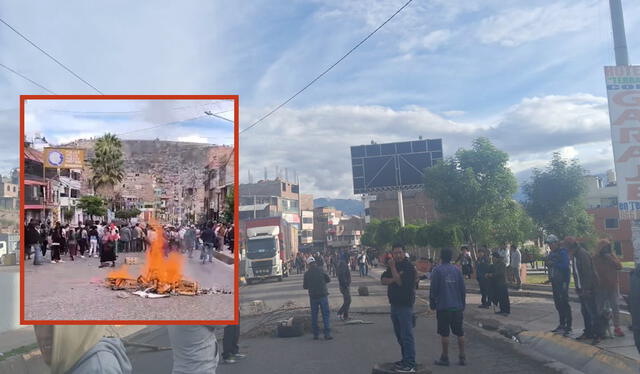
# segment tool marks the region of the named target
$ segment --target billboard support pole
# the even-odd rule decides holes
[[[613,33],[615,57],[616,65],[621,66],[629,65],[628,58],[628,54],[625,31],[623,12],[621,0],[609,0]]]
[[[401,226],[402,227],[406,226],[405,225],[404,213],[403,202],[402,190],[397,190],[397,197],[398,201],[399,215]]]

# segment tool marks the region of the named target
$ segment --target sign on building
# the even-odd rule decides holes
[[[619,213],[621,219],[640,220],[640,66],[606,66],[605,72],[611,128],[612,143],[617,180]]]
[[[442,139],[430,139],[428,140],[409,141],[393,143],[352,146],[351,152],[354,194],[361,194],[388,191],[392,191],[412,189],[421,189],[424,183],[424,170],[430,167],[443,158]]]
[[[63,148],[55,147],[57,148],[45,147],[44,152],[45,166],[51,168],[81,169],[83,168],[85,156],[85,150],[76,148]]]

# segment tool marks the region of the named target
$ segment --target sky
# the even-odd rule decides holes
[[[43,136],[49,145],[60,145],[79,139],[86,139],[98,137],[108,133],[114,134],[123,139],[155,139],[223,145],[234,145],[234,102],[229,100],[43,100],[27,100],[25,107],[25,134],[28,140]],[[209,116],[204,112],[214,114],[221,117]]]
[[[318,197],[353,198],[349,147],[374,141],[380,143],[425,138],[442,138],[445,156],[451,156],[459,148],[469,148],[474,137],[485,136],[510,155],[510,166],[520,182],[526,181],[534,167],[544,167],[555,151],[569,158],[577,158],[588,171],[597,175],[613,167],[603,66],[615,64],[608,3],[600,0],[416,0],[335,68],[275,114],[240,135],[240,179],[246,181],[251,170],[254,180],[263,178],[265,166],[271,179],[277,168],[295,170],[301,181],[301,191]],[[391,0],[189,1],[71,1],[48,3],[27,0],[0,2],[0,16],[105,94],[239,94],[241,130],[284,101],[338,59],[404,4],[405,0]],[[95,92],[4,26],[0,24],[0,61],[58,94],[91,94]],[[0,139],[0,173],[16,162],[18,113],[19,94],[47,94],[44,90],[0,68],[0,126],[9,135]],[[630,61],[638,63],[640,44],[640,2],[623,1]]]

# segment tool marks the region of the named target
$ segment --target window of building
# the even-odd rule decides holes
[[[292,185],[291,188],[291,192],[294,193],[299,193],[299,186],[297,185]]]
[[[13,187],[13,192],[16,192],[16,186]]]
[[[286,191],[286,183],[282,183],[282,191]]]
[[[619,241],[615,241],[614,244],[614,251],[617,257],[622,257],[622,249],[621,242]]]
[[[605,229],[618,229],[619,227],[619,223],[618,218],[606,218],[605,221]]]
[[[309,224],[313,223],[313,218],[307,217],[303,217],[303,223],[305,224]]]

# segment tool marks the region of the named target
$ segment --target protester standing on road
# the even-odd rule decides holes
[[[492,300],[494,304],[498,304],[500,309],[496,314],[507,316],[510,314],[510,302],[506,280],[506,265],[501,253],[498,251],[493,253],[494,262],[491,266],[489,271],[486,276],[491,280],[491,288]]]
[[[551,332],[558,333],[563,333],[566,337],[572,332],[572,314],[569,302],[569,287],[571,274],[570,271],[570,262],[567,250],[555,235],[551,234],[544,240],[549,246],[551,250],[547,258],[547,266],[549,270],[549,279],[551,283],[555,307],[559,316],[559,325]]]
[[[131,251],[130,245],[131,237],[131,231],[128,225],[122,225],[122,226],[120,230],[120,240],[123,252],[127,252]]]
[[[392,255],[387,262],[388,269],[381,275],[381,283],[388,286],[387,292],[390,305],[391,317],[396,337],[401,349],[402,356],[402,360],[395,363],[395,371],[402,372],[410,373],[415,372],[416,364],[415,355],[415,342],[413,332],[413,306],[415,302],[415,288],[417,276],[417,272],[414,266],[406,259],[404,248],[399,245],[393,245]]]
[[[100,254],[100,263],[99,268],[108,267],[108,262],[112,262],[111,267],[115,267],[116,255],[116,251],[115,246],[119,236],[115,232],[111,233],[106,227],[104,230],[104,235],[102,239],[103,244],[103,248]]]
[[[430,310],[436,310],[437,324],[437,332],[441,336],[442,352],[441,356],[434,364],[441,366],[449,366],[448,350],[449,346],[449,338],[450,332],[457,336],[459,351],[459,365],[466,365],[466,359],[464,345],[463,314],[466,303],[466,291],[462,272],[455,266],[450,263],[452,258],[452,251],[449,249],[443,249],[440,253],[442,264],[434,270],[431,277],[430,296]]]
[[[619,337],[626,336],[620,327],[619,297],[619,285],[618,272],[623,269],[620,261],[615,255],[612,250],[609,240],[601,240],[598,244],[599,252],[593,259],[593,264],[599,279],[599,283],[596,292],[596,298],[598,309],[598,314],[604,316],[607,305],[611,308],[614,328],[614,334]]]
[[[71,261],[75,261],[74,256],[78,255],[77,254],[77,243],[76,234],[73,228],[69,228],[67,231],[67,244],[71,260]]]
[[[360,276],[362,277],[366,276],[366,272],[365,266],[366,268],[367,257],[366,252],[362,252],[358,258],[359,269],[360,271]]]
[[[349,256],[346,252],[345,254],[343,254],[337,269],[337,275],[339,283],[340,291],[343,296],[343,304],[337,313],[339,318],[343,320],[349,320],[349,310],[351,302],[350,288],[351,282],[351,274],[348,263]]]
[[[491,306],[490,289],[490,281],[486,276],[490,269],[491,264],[487,248],[481,248],[478,252],[478,258],[476,264],[476,277],[479,284],[481,295],[481,305],[478,307],[487,309]]]
[[[212,263],[213,256],[214,244],[216,239],[215,234],[213,230],[213,224],[209,224],[201,234],[201,238],[204,244],[201,253],[201,259],[204,265],[207,260]]]
[[[90,247],[88,257],[97,257],[98,245],[99,239],[100,237],[96,226],[93,226],[89,232],[89,239]]]
[[[321,309],[323,319],[324,331],[324,336],[326,340],[332,340],[330,325],[330,310],[328,302],[328,290],[326,284],[330,282],[330,278],[316,263],[314,256],[307,259],[308,271],[304,274],[303,289],[308,290],[310,301],[313,336],[314,340],[319,339],[318,310]]]
[[[62,228],[60,222],[56,222],[52,233],[51,256],[51,262],[54,263],[58,263],[58,262],[62,263],[65,262],[61,260],[60,255],[62,243],[63,236],[62,232]]]
[[[240,331],[239,324],[235,325],[228,325],[224,328],[223,339],[222,364],[232,364],[238,362],[236,361],[246,357],[246,355],[239,353],[239,349],[238,342],[239,344]]]
[[[167,325],[173,356],[173,363],[172,374],[215,374],[218,365],[219,355],[219,346],[217,342],[215,332],[217,326],[203,325]]]
[[[578,243],[572,238],[565,239],[572,259],[574,284],[581,303],[581,311],[583,318],[585,327],[583,333],[577,340],[592,340],[591,344],[594,345],[598,344],[604,336],[602,329],[601,317],[598,312],[595,294],[599,283],[598,275],[595,270],[591,256],[583,245]]]
[[[510,265],[514,278],[514,285],[516,290],[521,290],[521,281],[520,270],[522,262],[522,255],[520,249],[515,245],[511,245],[510,258]]]
[[[456,264],[460,265],[463,275],[469,279],[471,279],[473,270],[472,263],[472,259],[469,250],[467,246],[461,246],[461,252],[456,261]]]

